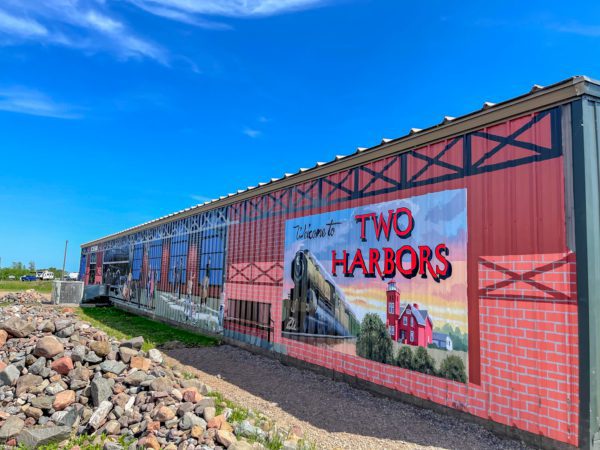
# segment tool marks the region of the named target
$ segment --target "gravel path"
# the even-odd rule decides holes
[[[499,438],[481,426],[397,401],[374,396],[368,392],[352,388],[345,383],[337,382],[312,372],[286,366],[277,361],[228,345],[216,347],[175,349],[167,351],[168,355],[199,370],[199,378],[219,391],[226,397],[242,405],[264,413],[283,426],[300,428],[300,436],[304,435],[323,449],[344,449],[361,450],[390,449],[529,449],[523,443]]]

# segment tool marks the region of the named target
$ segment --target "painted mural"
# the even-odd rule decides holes
[[[466,382],[468,358],[467,237],[466,189],[457,189],[286,220],[285,226],[285,243],[282,332],[285,337],[386,363]]]
[[[175,235],[166,239],[162,238],[133,244],[128,243],[105,250],[102,266],[102,283],[107,286],[109,296],[114,300],[125,302],[137,307],[150,310],[162,317],[214,332],[220,332],[222,328],[224,303],[223,280],[225,255],[226,230],[225,226],[215,227],[207,227],[200,232],[189,233],[182,223],[175,231]]]
[[[565,106],[528,114],[350,168],[265,192],[220,207],[200,209],[197,214],[182,214],[83,246],[80,273],[91,293],[98,292],[105,274],[118,301],[179,323],[217,331],[233,341],[258,346],[342,374],[469,413],[496,422],[577,446],[579,415],[578,315],[575,258],[568,244],[565,215],[565,181],[563,153]],[[120,266],[122,259],[113,249],[122,249],[127,256],[127,267]],[[467,320],[466,248],[468,248],[468,314]]]

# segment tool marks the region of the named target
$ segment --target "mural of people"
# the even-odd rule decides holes
[[[187,321],[192,321],[194,317],[194,304],[192,296],[193,281],[196,277],[193,271],[191,275],[188,279],[186,287],[186,297],[184,305],[184,313]]]
[[[206,306],[206,305],[208,298],[209,293],[210,273],[210,269],[211,259],[209,256],[206,266],[205,275],[202,281],[201,290],[201,305]]]
[[[155,283],[155,270],[150,270],[148,271],[146,291],[147,295],[147,300],[148,306],[150,309],[154,309]]]
[[[126,301],[130,301],[132,297],[131,295],[132,291],[131,292],[132,286],[132,275],[131,271],[130,271],[122,288],[122,296]]]

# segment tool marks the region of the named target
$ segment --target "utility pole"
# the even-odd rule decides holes
[[[61,280],[64,280],[65,269],[66,261],[67,254],[68,240],[66,240],[64,254],[62,270],[61,276]]]

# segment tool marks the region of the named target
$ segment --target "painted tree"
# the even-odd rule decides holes
[[[362,357],[375,361],[389,364],[393,362],[393,347],[392,340],[381,318],[376,313],[367,313],[363,319],[357,340],[356,347],[357,354]]]
[[[433,358],[429,354],[425,348],[419,346],[413,355],[412,365],[412,369],[419,372],[427,374],[434,375],[435,373],[435,364]]]
[[[396,365],[403,368],[408,369],[412,369],[412,364],[413,354],[411,348],[408,346],[402,346],[398,351],[396,359]]]
[[[466,370],[463,360],[459,357],[455,355],[449,355],[441,362],[440,368],[439,375],[445,378],[452,380],[461,382],[466,383],[467,379]]]

